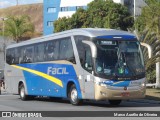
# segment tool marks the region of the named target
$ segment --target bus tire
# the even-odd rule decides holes
[[[78,105],[82,104],[82,100],[78,98],[78,92],[75,85],[73,85],[75,84],[71,85],[69,93],[69,99],[71,104],[74,105]]]
[[[112,105],[119,105],[121,102],[121,100],[109,100],[109,103]]]
[[[26,95],[25,88],[24,84],[21,84],[19,88],[20,99],[24,101],[27,100],[28,100],[29,96],[28,98],[28,95]]]

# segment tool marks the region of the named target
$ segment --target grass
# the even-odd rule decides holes
[[[155,100],[160,101],[160,89],[151,88],[147,88],[146,91],[146,99]]]

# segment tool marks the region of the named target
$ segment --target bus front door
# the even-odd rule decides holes
[[[85,98],[88,99],[94,99],[95,96],[94,91],[95,93],[94,86],[94,79],[93,75],[89,74],[85,74],[84,76],[85,84]]]
[[[92,78],[94,78],[92,74],[93,68],[92,55],[91,50],[89,45],[86,45],[85,48],[85,58],[84,69],[84,73],[85,87],[85,98],[88,99],[93,99],[94,97],[94,79]]]

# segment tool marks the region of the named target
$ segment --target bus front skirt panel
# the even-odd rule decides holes
[[[139,87],[139,89],[134,89],[131,87],[118,87],[108,88],[104,86],[101,86],[97,84],[95,84],[95,99],[98,100],[108,100],[106,99],[113,100],[124,100],[131,99],[144,98],[145,96],[145,87]]]

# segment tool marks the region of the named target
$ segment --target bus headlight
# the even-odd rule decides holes
[[[107,87],[107,85],[103,82],[99,82],[98,85],[100,86]]]
[[[105,83],[101,82],[100,81],[99,85],[104,87],[108,87],[107,86]]]
[[[146,86],[145,82],[140,84],[142,85],[140,86],[145,87]]]

